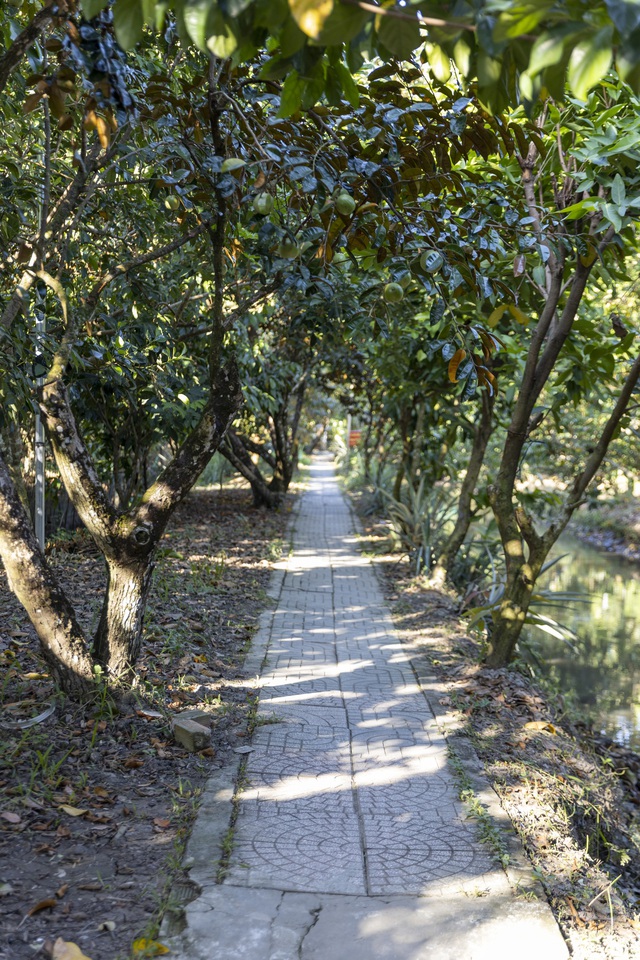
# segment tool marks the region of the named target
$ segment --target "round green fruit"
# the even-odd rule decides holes
[[[352,214],[356,208],[356,204],[352,196],[346,192],[341,192],[337,197],[335,201],[335,207],[340,214],[344,216],[348,216]]]
[[[420,259],[420,265],[425,272],[432,273],[436,273],[444,265],[444,257],[438,251],[430,250],[423,253]]]
[[[300,251],[297,242],[285,238],[279,245],[276,252],[279,257],[286,259],[293,259],[298,256]]]
[[[165,208],[171,211],[177,211],[180,207],[180,202],[177,196],[171,195],[166,197],[164,202]]]
[[[255,213],[266,216],[272,211],[274,203],[273,198],[269,193],[264,192],[257,194],[253,201],[253,208]]]
[[[383,292],[383,296],[386,302],[391,303],[399,303],[404,297],[404,292],[403,287],[398,283],[394,282],[390,282],[385,285]]]

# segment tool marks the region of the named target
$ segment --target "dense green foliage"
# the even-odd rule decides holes
[[[504,553],[504,592],[492,595],[494,662],[510,658],[548,550],[595,478],[615,437],[634,428],[629,412],[640,367],[624,297],[637,256],[636,223],[640,210],[640,102],[634,92],[633,48],[618,41],[635,30],[630,4],[572,5],[455,4],[424,14],[419,28],[409,6],[375,17],[355,4],[163,4],[157,33],[142,27],[155,16],[155,3],[84,3],[4,6],[0,18],[8,52],[0,59],[0,105],[6,148],[0,163],[0,399],[0,551],[10,568],[18,544],[28,539],[28,566],[10,573],[28,610],[36,588],[56,600],[45,559],[28,535],[26,513],[33,480],[32,411],[39,404],[66,493],[104,554],[112,577],[91,656],[114,676],[133,665],[155,551],[170,515],[217,449],[251,482],[256,504],[276,506],[291,480],[305,423],[310,444],[326,430],[336,399],[361,420],[364,475],[379,486],[404,542],[429,574],[469,576],[475,523],[492,513]],[[122,577],[137,581],[137,615],[115,660],[112,648]],[[541,494],[532,480],[569,434],[576,438],[558,465],[558,483]],[[53,663],[59,658],[55,627],[36,624]],[[67,607],[70,634],[85,657],[88,645]]]

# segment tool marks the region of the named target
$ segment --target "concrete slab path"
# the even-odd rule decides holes
[[[310,485],[302,500],[294,527],[292,552],[283,565],[275,609],[264,622],[257,649],[267,650],[259,683],[259,720],[232,804],[232,787],[221,772],[210,783],[189,848],[191,876],[202,893],[186,907],[186,929],[173,948],[183,960],[463,960],[505,960],[517,951],[518,960],[563,960],[569,955],[546,902],[530,889],[523,897],[479,836],[460,799],[434,697],[418,680],[409,652],[397,638],[371,564],[359,553],[352,517],[336,483],[329,457],[314,458]],[[220,842],[233,814],[233,845],[220,865]]]

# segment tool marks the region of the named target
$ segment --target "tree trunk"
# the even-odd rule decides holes
[[[0,457],[0,556],[7,572],[10,587],[26,611],[38,635],[44,655],[54,680],[62,689],[75,699],[85,699],[95,692],[92,661],[82,632],[70,603],[47,564],[34,534],[30,519],[21,502],[4,461]]]
[[[220,452],[250,484],[253,496],[253,506],[258,507],[264,506],[270,509],[277,508],[281,502],[281,496],[269,488],[269,486],[251,457],[241,438],[233,431],[229,429],[223,443],[219,448]]]
[[[533,589],[549,549],[542,541],[534,555],[525,560],[522,539],[517,546],[515,539],[511,544],[512,555],[507,564],[507,578],[503,598],[498,609],[494,612],[490,642],[490,647],[486,662],[488,667],[498,667],[507,665],[512,659],[530,606]]]
[[[133,667],[139,654],[142,632],[143,618],[155,564],[152,554],[142,559],[107,559],[107,586],[100,621],[94,638],[93,653],[95,661],[103,668],[109,679],[123,679],[133,674]]]
[[[485,389],[482,394],[481,417],[474,431],[474,437],[465,478],[462,484],[459,498],[456,524],[432,573],[432,580],[436,586],[444,586],[451,566],[464,542],[470,527],[472,518],[471,505],[486,452],[487,446],[493,430],[493,411],[495,396],[490,396]]]

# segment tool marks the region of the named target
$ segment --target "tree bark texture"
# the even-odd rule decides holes
[[[93,649],[94,658],[109,677],[121,679],[132,676],[134,666],[140,651],[143,619],[155,564],[149,556],[135,562],[125,557],[107,560],[107,584],[101,617],[94,640]]]
[[[76,699],[84,699],[96,691],[93,681],[93,665],[82,630],[77,622],[73,608],[46,562],[33,531],[30,518],[23,507],[4,461],[0,458],[0,556],[7,572],[10,587],[26,611],[38,635],[44,655],[54,679],[62,689]]]

